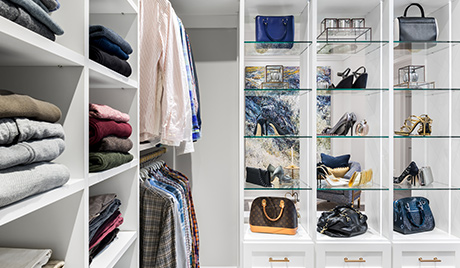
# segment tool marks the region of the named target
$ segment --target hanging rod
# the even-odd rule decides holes
[[[151,149],[143,151],[142,151],[140,159],[140,164],[153,160],[157,158],[166,153],[167,150],[166,147],[156,147]]]

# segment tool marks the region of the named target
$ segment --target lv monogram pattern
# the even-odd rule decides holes
[[[286,198],[272,197],[257,197],[253,202],[251,206],[250,217],[249,221],[250,225],[255,226],[275,227],[282,228],[297,228],[298,224],[297,217],[297,213],[295,205],[292,201]],[[264,214],[262,202],[265,198],[266,202],[266,212],[269,217],[275,220],[281,212],[280,201],[283,200],[285,204],[283,212],[279,220],[273,222],[268,219]]]

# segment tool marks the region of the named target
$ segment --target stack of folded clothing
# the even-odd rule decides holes
[[[50,162],[59,156],[65,150],[64,131],[62,125],[55,123],[61,118],[61,112],[58,107],[50,103],[34,99],[29,96],[15,94],[6,90],[0,90],[0,207],[16,202],[30,196],[44,192],[63,185],[70,179],[70,173],[66,166]]]
[[[0,0],[0,15],[49,39],[55,42],[55,35],[61,35],[65,33],[60,26],[51,18],[50,13],[59,9],[60,5],[57,0]]]
[[[89,262],[91,263],[94,257],[95,257],[115,240],[119,231],[118,227],[123,223],[123,219],[119,210],[121,204],[120,200],[116,198],[116,194],[104,194],[102,195],[92,196],[89,200],[89,242],[90,240],[89,249],[90,257]]]
[[[131,67],[127,61],[133,50],[129,43],[122,38],[122,37],[112,30],[100,25],[90,26],[89,33],[90,31],[90,59],[95,61],[127,77],[131,75],[132,71]]]
[[[14,248],[0,248],[0,267],[19,268],[35,268],[39,267],[48,268],[60,268],[64,267],[65,263],[64,261],[54,260],[50,260],[52,253],[52,249],[36,249]]]
[[[132,148],[133,145],[132,140],[128,139],[132,132],[132,127],[128,122],[130,118],[128,114],[123,113],[106,105],[95,104],[91,103],[90,108],[89,131],[90,129],[89,137],[90,150],[89,159],[89,172],[96,172],[103,171],[130,162],[134,156],[128,153]]]

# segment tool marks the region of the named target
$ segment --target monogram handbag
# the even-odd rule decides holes
[[[256,16],[256,42],[294,42],[294,16],[290,15],[291,16]],[[283,44],[257,44],[260,46],[257,48],[274,48],[289,49],[293,47],[293,43],[287,43]]]
[[[246,167],[246,182],[252,183],[258,185],[265,187],[269,187],[273,186],[271,184],[270,175],[269,171],[257,168],[250,167]]]
[[[249,220],[250,228],[252,232],[280,234],[295,235],[298,227],[297,211],[294,203],[290,199],[279,197],[258,197],[252,202]]]
[[[437,35],[437,23],[435,18],[431,17],[425,17],[423,7],[417,3],[413,3],[407,6],[402,17],[398,17],[395,24],[399,24],[399,27],[395,27],[397,32],[399,29],[399,41],[436,41]],[[420,9],[421,13],[421,17],[407,17],[407,10],[412,6],[416,6]]]
[[[393,209],[394,231],[404,234],[410,234],[424,232],[433,230],[435,226],[435,221],[430,208],[429,204],[429,200],[423,197],[408,197],[393,201]]]
[[[427,186],[431,184],[434,180],[431,168],[430,166],[426,166],[419,169],[419,177],[420,185],[423,186]]]
[[[368,228],[367,223],[367,216],[363,214],[349,205],[340,205],[329,211],[326,211],[322,213],[317,223],[317,231],[322,234],[332,237],[351,237],[356,236],[362,234],[366,232]]]

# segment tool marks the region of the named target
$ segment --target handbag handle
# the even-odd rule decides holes
[[[266,212],[266,207],[267,203],[265,199],[263,199],[262,202],[263,210],[265,215],[270,221],[274,222],[280,219],[282,215],[284,208],[285,207],[284,200],[281,200],[280,203],[281,210],[280,213],[277,218],[274,219],[270,218]]]
[[[411,224],[417,227],[420,227],[424,225],[425,221],[425,214],[421,202],[419,202],[417,206],[419,207],[419,211],[422,222],[420,224],[416,224],[411,215],[411,214],[408,203],[407,202],[405,207],[408,213],[407,216],[408,219]]]
[[[404,12],[404,17],[407,17],[407,13],[408,9],[412,6],[416,6],[419,7],[419,8],[421,12],[421,17],[425,17],[424,10],[422,6],[420,4],[416,3],[413,3],[408,6],[406,8]]]
[[[286,19],[282,19],[283,25],[285,26],[284,31],[284,32],[281,38],[277,39],[272,37],[269,33],[267,27],[268,29],[268,24],[267,20],[265,20],[263,21],[264,27],[265,32],[269,39],[273,41],[278,42],[284,39],[287,34],[287,24],[285,20]]]

